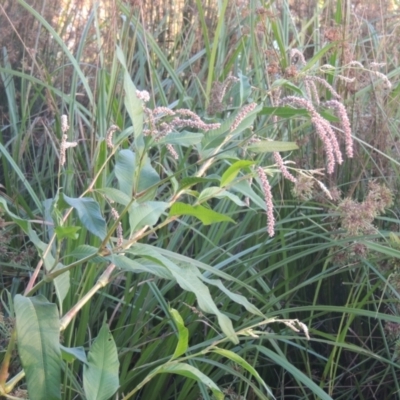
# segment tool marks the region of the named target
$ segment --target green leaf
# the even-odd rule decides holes
[[[230,166],[223,174],[221,178],[220,186],[222,187],[226,186],[235,179],[241,169],[246,168],[250,166],[255,164],[255,162],[251,161],[243,160],[239,160]]]
[[[122,191],[115,188],[104,187],[96,190],[110,200],[124,206],[127,206],[131,200],[131,196],[128,195]],[[131,194],[132,192],[128,193]]]
[[[59,240],[65,239],[65,238],[74,240],[78,239],[79,235],[78,232],[81,228],[82,227],[70,226],[59,226],[55,228],[55,232]]]
[[[305,109],[299,109],[291,107],[263,107],[261,111],[260,110],[260,115],[275,115],[282,118],[291,118],[297,116],[309,116],[309,112]]]
[[[77,211],[80,220],[87,230],[102,240],[104,240],[107,234],[106,222],[102,216],[100,211],[100,207],[98,203],[93,199],[89,198],[71,198],[63,194],[63,199],[72,207]]]
[[[194,206],[180,202],[176,202],[171,207],[169,215],[172,216],[190,215],[195,217],[199,219],[204,225],[209,225],[214,223],[223,222],[235,222],[232,218],[216,212],[210,209],[204,207],[200,205]]]
[[[178,145],[182,146],[187,147],[200,143],[204,137],[204,133],[183,131],[181,132],[172,132],[157,142],[155,143],[158,145],[169,144],[174,145]]]
[[[113,263],[119,268],[126,271],[136,273],[141,273],[146,272],[164,279],[172,280],[173,276],[167,268],[162,265],[149,262],[149,260],[141,259],[133,260],[125,256],[121,255],[114,255],[116,254],[106,257],[109,261]]]
[[[125,97],[124,99],[125,107],[131,119],[134,130],[135,146],[140,152],[144,148],[143,129],[143,120],[144,116],[143,107],[143,101],[139,99],[136,95],[136,88],[132,81],[132,80],[125,61],[125,57],[121,48],[117,45],[116,53],[119,60],[123,68],[124,72],[124,85]]]
[[[363,245],[364,244],[370,249],[378,252],[383,254],[387,257],[400,259],[400,251],[392,248],[390,247],[384,246],[380,244],[368,241],[363,241]]]
[[[241,105],[248,99],[251,94],[252,88],[248,77],[240,72],[237,73],[239,80],[240,81],[231,88],[229,97],[233,98],[235,101],[234,105],[236,106],[240,106]]]
[[[268,357],[273,363],[282,367],[285,371],[293,376],[293,378],[303,383],[309,390],[313,392],[316,398],[323,400],[332,400],[332,398],[307,376],[301,371],[297,368],[287,359],[279,355],[266,347],[257,345],[258,346],[254,346],[256,350]]]
[[[119,185],[120,190],[129,197],[131,197],[133,193],[134,187],[134,173],[136,166],[136,157],[134,152],[128,149],[124,149],[116,153],[116,162],[114,171]]]
[[[202,275],[201,274],[201,279],[206,283],[213,285],[217,287],[223,292],[233,301],[236,303],[241,305],[246,308],[247,311],[251,313],[262,317],[265,318],[265,317],[261,311],[247,300],[244,296],[234,293],[227,289],[219,279],[210,279],[206,278]]]
[[[212,186],[205,189],[200,193],[196,202],[201,203],[213,198],[218,196],[217,195],[224,191],[224,190],[219,187]]]
[[[186,265],[179,266],[159,253],[156,248],[150,248],[137,243],[128,251],[132,254],[148,258],[159,263],[167,268],[171,273],[181,288],[184,290],[192,292],[196,295],[197,301],[199,306],[204,312],[211,313],[217,316],[220,327],[226,336],[235,343],[239,343],[230,319],[225,314],[221,313],[212,298],[209,289],[201,280],[201,274],[196,266],[184,264]]]
[[[65,272],[55,278],[53,281],[57,297],[59,302],[60,314],[62,314],[62,305],[63,301],[67,295],[70,288],[70,271],[65,271]],[[63,264],[59,263],[56,266],[53,271],[56,271],[65,267]]]
[[[297,144],[294,142],[269,141],[260,141],[258,142],[252,143],[252,144],[248,146],[248,150],[257,153],[275,152],[279,152],[297,150],[298,148]]]
[[[212,186],[205,189],[199,194],[197,201],[199,203],[201,203],[208,200],[213,198],[217,198],[221,199],[223,198],[227,198],[232,201],[236,204],[240,206],[245,206],[246,204],[242,201],[241,201],[239,197],[224,189],[221,189],[221,187],[216,187]]]
[[[147,225],[151,227],[155,225],[164,211],[165,211],[169,204],[164,202],[150,201],[142,203],[134,202],[129,208],[129,219],[131,234],[137,231],[143,227]]]
[[[93,256],[98,253],[98,248],[88,245],[81,245],[77,247],[76,247],[68,256],[72,257],[76,259],[84,259],[89,258]]]
[[[175,364],[169,364],[163,365],[159,367],[154,371],[158,374],[163,373],[171,373],[180,375],[188,378],[193,379],[204,384],[210,389],[217,400],[224,400],[224,394],[212,380],[196,368],[190,365],[183,363],[177,363]]]
[[[245,360],[240,356],[232,351],[224,349],[219,348],[215,348],[211,351],[229,359],[237,364],[250,373],[264,388],[268,394],[271,398],[274,398],[273,394],[269,388],[261,377],[255,369]]]
[[[142,163],[140,169],[139,182],[135,183],[136,192],[138,193],[142,192],[151,187],[157,184],[161,180],[157,172],[151,165],[150,161],[147,157],[143,157]]]
[[[305,109],[300,108],[284,107],[265,107],[260,111],[260,115],[275,115],[282,118],[292,118],[298,116],[308,117],[310,116],[309,112]],[[330,122],[338,122],[341,120],[334,115],[330,112],[323,110],[318,111],[324,118]]]
[[[226,198],[230,200],[240,207],[247,206],[245,202],[244,202],[236,195],[226,190],[224,190],[215,196],[218,198]]]
[[[107,325],[103,324],[98,336],[94,341],[88,353],[88,363],[84,365],[83,374],[83,385],[87,400],[107,400],[118,390],[119,384],[118,372],[119,370],[119,363],[117,349],[112,335]]]
[[[183,178],[180,182],[179,187],[179,191],[193,186],[199,183],[203,183],[218,182],[218,179],[210,178],[186,177],[188,178]]]
[[[117,152],[116,159],[115,174],[118,181],[120,190],[130,197],[135,193],[139,193],[155,185],[161,180],[156,170],[151,165],[149,159],[144,156],[141,161],[141,165],[137,165],[138,160],[135,153],[129,149],[125,149]]]
[[[6,212],[17,225],[26,233],[28,233],[29,228],[30,230],[30,225],[29,221],[23,219],[16,215],[8,209],[8,206],[6,201],[4,198],[0,197],[0,205],[1,203],[3,207]]]
[[[82,362],[83,363],[87,363],[87,360],[85,351],[83,347],[76,347],[72,348],[66,347],[60,344],[61,353],[64,360],[70,363],[71,363],[76,360],[78,360]]]
[[[293,91],[299,95],[303,95],[303,93],[301,89],[289,81],[285,79],[279,79],[273,82],[272,88],[283,87],[292,91]]]
[[[171,316],[175,323],[178,330],[178,343],[176,347],[175,351],[171,359],[172,360],[177,358],[184,354],[186,352],[188,348],[189,332],[187,328],[185,326],[182,318],[178,311],[174,309],[169,309]]]
[[[61,353],[59,343],[60,328],[58,311],[56,305],[48,302],[46,298],[41,295],[34,297],[25,297],[21,295],[16,295],[14,299],[18,346],[18,351],[26,377],[29,396],[30,400],[40,400],[47,399],[52,400],[61,399]]]
[[[232,186],[232,189],[241,193],[245,196],[250,198],[253,202],[259,206],[260,208],[265,210],[266,208],[265,200],[261,198],[258,194],[255,193],[248,181],[241,181]]]

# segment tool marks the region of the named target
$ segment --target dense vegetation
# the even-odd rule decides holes
[[[396,3],[324,1],[203,1],[169,2],[109,1],[88,10],[84,1],[0,1],[0,395],[5,398],[54,399],[286,399],[400,399],[399,372],[400,333],[399,140],[400,98],[399,73],[399,17]]]

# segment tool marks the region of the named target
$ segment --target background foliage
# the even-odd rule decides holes
[[[399,397],[399,310],[398,163],[399,81],[398,6],[396,2],[305,1],[137,2],[107,2],[89,7],[84,1],[1,1],[0,6],[0,144],[1,246],[0,394],[13,398],[63,398],[208,399],[212,398],[243,399],[273,398],[280,399],[383,399]],[[280,103],[287,95],[307,99],[306,77],[322,78],[334,87],[349,114],[355,153],[331,174],[326,173],[326,153],[305,108]],[[134,88],[150,92],[148,108],[190,109],[207,124],[222,123],[222,128],[207,132],[191,127],[152,142],[137,126],[150,129]],[[254,166],[264,166],[274,199],[275,236],[268,236],[263,188]],[[328,108],[316,103],[331,99],[333,93],[317,81],[318,99],[312,95],[310,100],[341,136],[340,120]],[[299,146],[250,151],[254,138]],[[271,150],[280,152],[298,183],[284,179]],[[229,130],[242,109],[254,102],[257,106],[234,132]],[[77,146],[67,150],[65,165],[60,162],[63,135]],[[132,191],[142,195],[150,212],[130,203]],[[125,240],[134,246],[119,247],[118,224]],[[42,379],[46,393],[29,389]],[[204,207],[185,213],[184,204]],[[106,147],[114,125],[113,148]],[[174,146],[178,160],[169,152],[166,145]],[[305,63],[293,53],[294,48],[304,55]]]

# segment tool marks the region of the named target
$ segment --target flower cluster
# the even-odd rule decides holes
[[[338,206],[338,210],[341,215],[341,225],[351,237],[365,234],[374,233],[375,229],[373,225],[373,221],[377,216],[381,214],[389,207],[390,207],[393,201],[392,193],[386,186],[377,184],[374,180],[369,183],[369,190],[366,199],[360,203],[348,198],[344,199]]]
[[[266,175],[262,167],[257,167],[256,169],[259,179],[260,179],[266,205],[267,217],[267,230],[270,237],[273,237],[275,233],[274,229],[275,225],[275,218],[273,212],[273,207],[271,187],[269,183]]]
[[[294,183],[296,183],[297,179],[291,174],[284,163],[284,162],[279,152],[274,152],[273,154],[275,161],[283,176],[287,179]]]
[[[245,118],[248,114],[256,108],[257,105],[258,104],[253,102],[243,107],[236,117],[231,126],[230,131],[232,132],[236,130],[240,124]]]
[[[226,93],[229,88],[235,83],[240,80],[232,75],[230,75],[222,82],[213,82],[213,86],[211,90],[209,107],[207,109],[207,113],[211,115],[218,113],[224,110],[224,106],[223,101]]]
[[[172,110],[166,107],[155,107],[153,110],[145,107],[144,111],[147,116],[147,120],[148,128],[143,130],[143,134],[146,136],[152,136],[155,141],[159,141],[170,133],[183,128],[190,128],[204,131],[206,132],[220,127],[220,123],[216,123],[208,124],[202,121],[198,115],[187,109]],[[178,159],[178,154],[171,144],[167,144],[166,147],[168,151],[173,157],[174,159]]]
[[[343,160],[338,141],[336,136],[329,122],[320,115],[315,109],[311,102],[302,98],[294,96],[289,96],[282,99],[281,104],[286,104],[303,107],[310,113],[311,121],[318,135],[323,143],[327,157],[327,170],[328,174],[332,174],[334,171],[335,164],[342,164]],[[348,125],[344,128],[346,135],[347,156],[352,156],[352,141],[350,129],[350,125],[347,117],[346,119]],[[332,101],[335,106],[339,102]],[[339,110],[345,112],[345,108]]]
[[[112,140],[113,136],[114,133],[119,130],[119,127],[115,125],[111,125],[107,132],[106,137],[106,141],[107,147],[112,148],[114,147]]]

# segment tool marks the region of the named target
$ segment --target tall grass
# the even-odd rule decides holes
[[[72,349],[70,358],[63,354],[59,399],[92,397],[82,352],[95,359],[96,343],[115,343],[106,355],[117,365],[117,383],[106,398],[169,399],[227,398],[326,399],[398,398],[399,283],[398,276],[399,241],[398,236],[398,83],[397,49],[390,38],[397,34],[398,14],[394,6],[376,12],[374,3],[352,8],[350,2],[310,2],[308,9],[298,2],[216,2],[214,14],[201,0],[187,6],[185,28],[167,38],[168,17],[151,26],[144,6],[122,2],[92,7],[84,23],[74,25],[75,12],[67,7],[59,20],[42,12],[44,3],[19,0],[17,5],[0,6],[1,21],[13,35],[8,46],[3,46],[0,66],[2,119],[1,138],[1,281],[2,297],[0,394],[20,398],[26,388],[34,399],[21,331],[34,329],[21,323],[25,306],[40,293],[54,308],[55,318],[37,318],[43,325],[61,317],[63,350]],[[187,213],[152,210],[158,216],[147,231],[133,228],[134,217],[124,199],[126,185],[134,185],[122,158],[133,150],[150,164],[126,164],[159,177],[140,192],[146,202],[168,203],[183,190],[179,201],[208,207],[226,219],[208,226]],[[355,154],[327,174],[327,152],[306,109],[286,100],[290,96],[310,100],[317,111],[343,137],[341,122],[332,109],[316,102],[334,99],[331,91],[315,80],[319,98],[308,94],[305,82],[315,77],[323,79],[335,88],[350,117]],[[150,92],[147,108],[191,109],[206,123],[223,124],[200,137],[194,128],[154,143],[140,135],[141,100],[131,93],[133,88]],[[202,277],[218,310],[231,320],[237,341],[203,305],[197,292],[170,277],[170,263]],[[66,210],[75,203],[69,199],[91,199],[107,222],[107,235],[100,238],[96,227]],[[274,199],[275,236],[268,236],[262,180],[254,171],[253,165],[263,165]],[[284,178],[271,151],[280,150],[297,181],[296,185]],[[258,106],[230,138],[229,130],[238,113],[254,101]],[[16,10],[33,26],[35,53],[31,51],[33,34],[22,36]],[[134,255],[141,264],[140,273],[132,273],[117,260]],[[117,227],[120,222],[125,241],[138,238],[138,247],[118,247]],[[59,164],[63,136],[77,146],[67,150],[65,166]],[[15,342],[14,316],[17,320],[20,359],[11,352]],[[55,283],[49,282],[61,267],[71,266]],[[214,196],[217,186],[226,188],[230,197]],[[117,126],[112,139],[113,149],[107,148],[111,126]],[[172,158],[165,145],[172,144],[179,159]],[[55,261],[55,270],[47,269],[48,253]],[[230,167],[235,180],[223,185]],[[111,206],[120,211],[115,221],[111,215]],[[118,266],[108,275],[110,261]],[[219,278],[225,287],[214,284]],[[85,298],[95,288],[88,302]]]

